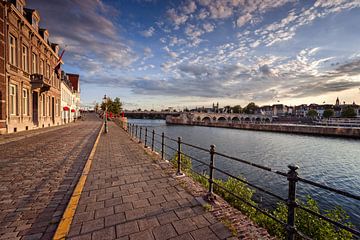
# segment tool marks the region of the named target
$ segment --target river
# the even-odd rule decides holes
[[[129,123],[148,127],[150,133],[154,129],[158,133],[164,132],[166,136],[174,138],[181,136],[183,141],[198,146],[209,149],[211,144],[216,145],[216,151],[285,172],[288,171],[287,164],[295,164],[299,166],[299,176],[332,187],[358,195],[360,194],[360,140],[350,139],[281,133],[229,129],[194,126],[168,125],[162,120],[129,119]],[[236,176],[240,175],[246,178],[249,182],[267,189],[287,199],[287,179],[273,173],[260,170],[254,167],[227,159],[216,157],[215,162],[217,167]],[[297,189],[297,198],[304,199],[307,194],[317,200],[322,209],[329,209],[339,205],[346,210],[355,226],[360,230],[360,201],[353,200],[300,182]],[[265,207],[273,207],[276,203],[275,199],[256,191],[255,200]],[[192,148],[184,147],[184,152],[204,161],[209,161],[209,154]],[[193,160],[193,168],[199,172],[207,171],[207,167],[200,166]],[[166,143],[176,148],[176,143],[169,141]],[[168,158],[173,155],[173,151],[167,150]],[[220,178],[225,178],[221,174],[215,174]],[[160,149],[159,143],[155,148]],[[160,141],[159,136],[156,141]]]

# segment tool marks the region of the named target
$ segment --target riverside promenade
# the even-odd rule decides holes
[[[112,122],[108,122],[109,133],[101,135],[94,157],[75,212],[67,238],[75,240],[84,239],[128,239],[132,240],[169,239],[202,239],[206,240],[217,239],[235,239],[225,225],[217,220],[211,213],[206,211],[197,199],[186,191],[177,180],[155,163],[139,144],[130,139],[126,132]]]

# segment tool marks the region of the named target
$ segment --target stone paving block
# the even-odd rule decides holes
[[[92,239],[95,240],[111,240],[116,238],[115,229],[114,225],[113,227],[110,227],[99,230],[92,233]]]
[[[196,225],[192,222],[190,218],[186,218],[181,220],[173,222],[172,223],[176,230],[178,234],[181,234],[192,231],[196,229],[197,229]]]
[[[86,222],[83,223],[81,230],[81,234],[87,233],[96,230],[102,229],[104,226],[104,218],[100,218],[98,219]]]
[[[179,220],[179,219],[176,214],[172,211],[170,212],[168,212],[158,215],[157,218],[160,224],[163,225],[167,223],[168,223]]]
[[[125,214],[123,213],[119,213],[111,215],[105,217],[105,227],[109,226],[114,225],[125,222],[126,221]]]
[[[181,219],[194,216],[196,215],[194,211],[190,207],[186,207],[184,208],[176,209],[175,212],[177,216]]]
[[[165,224],[167,225],[162,225],[158,227],[155,227],[152,232],[155,237],[156,240],[164,240],[169,239],[175,236],[177,236],[177,234],[174,228],[171,224]]]
[[[114,207],[111,206],[111,207],[104,208],[96,210],[95,211],[95,219],[100,218],[114,214]]]
[[[116,231],[117,237],[120,237],[132,234],[133,233],[139,232],[139,228],[137,222],[135,221],[131,221],[133,222],[127,222],[122,224],[116,225]]]
[[[121,204],[114,206],[115,212],[116,213],[124,212],[130,210],[134,209],[133,208],[132,204],[130,203],[123,203],[125,204]]]
[[[145,215],[145,210],[142,208],[138,209],[137,209],[126,211],[125,212],[126,219],[129,221],[132,220],[144,217],[146,214]]]
[[[189,233],[185,233],[185,234],[169,239],[171,240],[194,240],[194,239]]]
[[[228,237],[231,237],[232,235],[228,228],[222,223],[218,222],[219,223],[216,223],[210,226],[211,229],[219,238],[224,239]]]
[[[207,227],[206,227],[194,231],[190,233],[193,237],[194,239],[199,240],[218,240],[219,238]]]
[[[146,199],[139,199],[141,200],[134,201],[132,202],[134,209],[146,207],[150,206],[150,204],[148,200]]]
[[[138,232],[140,233],[135,233],[130,235],[130,240],[154,240],[154,238],[151,232],[147,230],[146,231]]]
[[[140,229],[140,231],[142,231],[153,228],[160,225],[156,217],[149,217],[151,218],[146,218],[138,220],[138,225]]]

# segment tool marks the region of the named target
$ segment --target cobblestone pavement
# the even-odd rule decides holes
[[[88,117],[87,121],[79,121],[66,127],[55,129],[26,137],[20,140],[4,143],[0,145],[0,239],[51,239],[54,233],[71,194],[93,145],[100,127],[101,123],[94,115]]]
[[[69,239],[128,239],[132,240],[169,239],[202,239],[206,240],[231,238],[231,232],[221,223],[216,220],[211,213],[205,211],[198,201],[181,187],[178,181],[164,172],[159,165],[154,163],[151,159],[138,144],[130,140],[127,134],[113,123],[109,123],[109,133],[101,135],[93,161],[90,172],[87,179],[68,235]]]

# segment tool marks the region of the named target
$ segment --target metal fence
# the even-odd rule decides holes
[[[288,172],[283,172],[242,159],[217,152],[215,146],[211,145],[208,149],[204,148],[182,141],[181,136],[176,139],[165,135],[164,132],[158,133],[154,129],[150,131],[145,127],[133,124],[127,123],[126,131],[130,134],[131,137],[137,139],[140,143],[144,143],[144,147],[151,148],[152,151],[155,151],[155,144],[158,144],[161,156],[164,161],[168,149],[177,154],[177,166],[176,175],[182,175],[181,166],[181,155],[187,156],[192,160],[204,166],[208,167],[209,174],[205,175],[197,172],[193,169],[190,169],[191,172],[206,179],[209,184],[207,198],[211,199],[214,195],[213,191],[214,185],[270,218],[282,225],[287,233],[287,239],[294,240],[297,235],[306,239],[311,239],[311,237],[307,236],[299,231],[296,227],[295,222],[295,213],[296,209],[300,209],[332,224],[338,228],[343,229],[351,233],[356,238],[360,238],[360,231],[333,220],[326,216],[316,212],[300,204],[296,200],[296,196],[297,182],[301,182],[322,189],[335,193],[354,200],[360,201],[360,196],[356,195],[309,180],[300,177],[297,171],[299,167],[295,165],[288,165]],[[283,177],[288,181],[288,191],[286,199],[272,192],[231,174],[215,166],[215,156],[220,156],[227,159],[249,165],[263,171],[270,172]],[[286,204],[288,209],[286,222],[282,221],[265,209],[255,205],[237,194],[232,192],[221,185],[214,181],[214,173],[215,171],[237,180],[250,186]],[[209,154],[209,164],[203,161],[186,153],[181,149],[185,146],[199,150]],[[178,147],[168,145],[171,142]],[[173,156],[167,155],[171,158]]]

